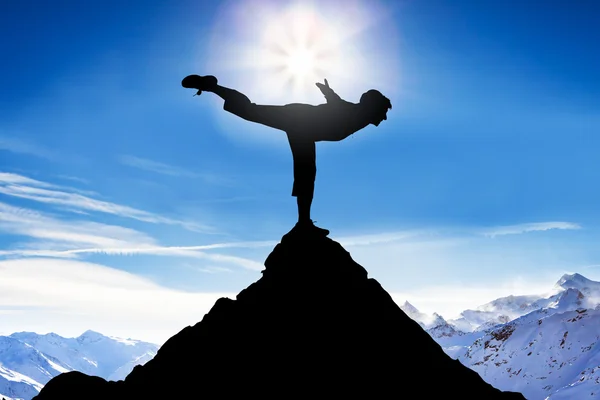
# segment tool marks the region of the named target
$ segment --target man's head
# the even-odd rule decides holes
[[[377,126],[378,126],[380,122],[387,119],[387,111],[392,108],[390,100],[377,90],[372,89],[362,94],[359,104],[363,107],[366,113],[369,118],[369,122]]]

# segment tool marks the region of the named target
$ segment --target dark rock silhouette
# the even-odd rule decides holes
[[[187,327],[166,342],[151,361],[135,368],[124,381],[112,382],[74,372],[65,373],[52,379],[34,400],[105,399],[233,398],[345,398],[361,396],[368,398],[477,399],[525,399],[521,394],[501,391],[484,382],[478,374],[446,355],[440,346],[414,321],[405,314],[375,279],[368,278],[366,270],[352,259],[349,253],[338,243],[322,235],[311,237],[287,234],[267,258],[262,277],[238,294],[236,300],[221,297],[199,323]]]

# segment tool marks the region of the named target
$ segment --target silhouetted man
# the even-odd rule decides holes
[[[378,126],[382,120],[386,120],[387,111],[392,108],[390,100],[378,91],[373,89],[362,94],[359,103],[353,103],[343,100],[329,87],[328,82],[316,84],[325,96],[327,104],[313,105],[296,103],[284,105],[258,105],[252,102],[243,94],[235,90],[218,85],[217,77],[208,76],[189,75],[182,80],[182,87],[196,89],[198,95],[204,91],[212,92],[224,99],[224,109],[244,119],[278,129],[286,132],[293,156],[294,181],[292,195],[297,198],[298,212],[298,221],[292,232],[321,235],[326,236],[330,232],[326,229],[316,227],[311,219],[310,212],[314,191],[314,184],[316,176],[316,141],[339,141],[345,138],[370,124]]]

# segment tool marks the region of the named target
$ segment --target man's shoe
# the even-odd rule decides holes
[[[286,234],[282,238],[282,240],[293,240],[316,239],[325,238],[329,234],[329,230],[318,227],[314,225],[313,221],[305,221],[296,223],[294,227]]]
[[[324,237],[328,235],[330,231],[326,229],[315,226],[313,220],[305,222],[298,222],[294,228],[294,229],[299,231],[308,235],[322,236]]]
[[[217,85],[218,81],[216,77],[209,75],[205,76],[193,75],[187,75],[182,81],[182,87],[187,88],[198,89],[197,95],[201,94],[203,90],[209,90]]]

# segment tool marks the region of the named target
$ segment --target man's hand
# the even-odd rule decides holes
[[[329,86],[327,79],[324,79],[324,84],[322,83],[317,82],[316,85],[321,91],[325,97],[328,103],[329,102],[339,100],[341,100],[340,96],[335,93]]]

